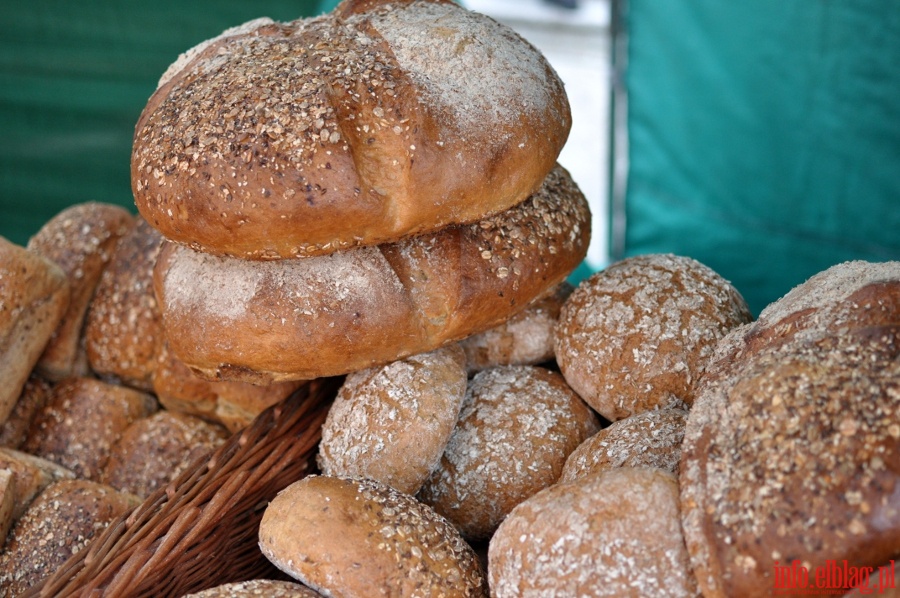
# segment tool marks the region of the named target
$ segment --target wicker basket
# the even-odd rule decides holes
[[[132,514],[116,520],[84,550],[72,556],[63,566],[38,586],[31,588],[24,596],[168,596],[177,597],[224,583],[264,577],[285,578],[261,554],[257,542],[258,526],[267,503],[282,489],[315,469],[315,453],[327,411],[341,380],[325,379],[310,382],[279,404],[264,411],[247,428],[231,437],[225,444],[146,499]]]

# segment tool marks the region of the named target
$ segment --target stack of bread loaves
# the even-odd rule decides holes
[[[137,123],[132,158],[133,191],[140,214],[166,237],[153,278],[171,351],[194,370],[212,379],[233,379],[262,384],[343,374],[433,349],[496,325],[563,280],[584,257],[590,235],[588,206],[567,172],[555,163],[572,123],[563,84],[540,53],[508,28],[446,0],[346,1],[328,15],[281,24],[259,18],[190,49],[165,73]]]

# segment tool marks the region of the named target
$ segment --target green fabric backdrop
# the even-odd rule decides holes
[[[628,0],[625,18],[628,37],[627,68],[629,163],[625,209],[625,255],[668,251],[693,257],[721,272],[745,295],[754,313],[818,271],[846,259],[900,260],[900,10],[895,0],[757,0],[753,2],[723,2],[719,0]]]
[[[120,204],[134,209],[129,180],[130,148],[135,122],[163,72],[184,50],[231,27],[263,15],[283,22],[321,12],[317,0],[291,0],[192,2],[158,0],[151,2],[38,0],[0,2],[0,139],[0,234],[21,245],[55,214],[68,205],[93,200]]]

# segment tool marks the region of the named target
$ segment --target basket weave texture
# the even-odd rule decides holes
[[[251,424],[205,458],[199,460],[165,487],[159,489],[128,515],[114,521],[83,550],[71,557],[61,568],[22,596],[36,597],[94,596],[136,597],[176,597],[226,583],[266,577],[283,580],[284,576],[260,552],[257,539],[259,523],[269,501],[284,487],[314,471],[316,451],[325,417],[339,385],[339,379],[313,380],[280,403],[262,412]]]

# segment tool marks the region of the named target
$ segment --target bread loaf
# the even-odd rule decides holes
[[[564,279],[585,256],[590,235],[589,209],[583,195],[565,170],[558,166],[528,200],[505,212],[470,225],[453,226],[436,233],[377,247],[362,247],[313,258],[263,262],[212,256],[169,242],[162,251],[153,274],[169,347],[178,359],[207,377],[239,379],[260,384],[289,379],[309,379],[342,374],[426,352],[500,323]]]
[[[280,580],[256,579],[251,581],[229,583],[186,595],[181,598],[321,598],[321,594],[305,586],[292,582]]]
[[[411,496],[371,480],[324,476],[309,476],[287,487],[266,508],[259,530],[260,549],[280,569],[311,587],[331,596],[412,596],[487,597],[487,589],[484,576],[475,554],[450,523]]]
[[[134,217],[124,208],[114,205],[96,202],[87,202],[68,207],[49,220],[28,242],[27,248],[58,264],[68,277],[71,294],[68,308],[37,364],[38,371],[49,380],[57,381],[70,376],[84,376],[90,373],[83,336],[86,313],[104,270],[112,258],[119,240],[134,225]]]
[[[562,82],[540,53],[506,26],[445,0],[348,0],[328,15],[281,24],[262,19],[234,28],[186,53],[163,77],[137,123],[132,156],[132,185],[139,212],[168,238],[210,253],[262,259],[319,255],[354,246],[392,242],[409,235],[432,232],[451,224],[473,222],[512,207],[538,188],[565,143],[572,121]]]
[[[0,386],[0,423],[6,421],[44,349],[67,309],[70,295],[68,279],[60,267],[48,260],[0,237],[0,378],[3,382]]]
[[[11,472],[15,478],[15,489],[13,503],[12,517],[14,521],[22,516],[36,496],[51,484],[64,479],[72,479],[76,476],[71,470],[46,459],[27,453],[12,449],[0,448],[0,468]]]

